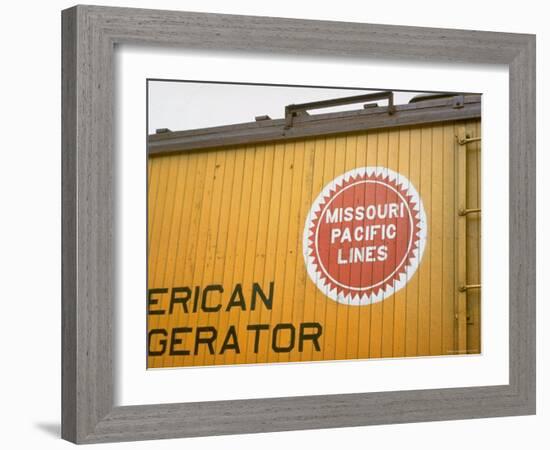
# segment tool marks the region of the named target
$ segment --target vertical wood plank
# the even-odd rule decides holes
[[[294,361],[298,361],[303,360],[304,356],[308,355],[309,360],[311,358],[312,346],[310,342],[305,343],[300,353],[300,347],[299,336],[301,324],[311,322],[314,314],[314,292],[305,288],[309,285],[310,280],[305,268],[303,254],[303,244],[304,226],[308,212],[312,203],[312,190],[315,173],[316,150],[319,144],[319,139],[312,139],[304,142],[303,147],[303,156],[300,203],[297,212],[297,233],[295,247],[292,258],[295,268],[296,275],[293,295],[294,297],[291,321],[296,330],[296,344],[293,350],[289,355],[289,360]]]
[[[444,261],[449,255],[443,255],[443,226],[446,216],[453,214],[452,205],[445,205],[443,201],[444,184],[443,175],[443,156],[444,152],[443,139],[443,126],[432,126],[432,162],[431,185],[431,214],[433,219],[431,223],[431,236],[430,255],[431,259],[430,288],[429,355],[438,355],[442,353],[442,309],[443,297],[442,284]]]
[[[254,268],[256,257],[256,250],[258,243],[258,236],[261,208],[263,177],[263,168],[265,156],[264,146],[255,146],[248,151],[253,154],[253,158],[249,159],[245,168],[245,174],[247,174],[247,181],[250,191],[246,193],[248,201],[240,206],[247,210],[243,217],[246,217],[245,227],[241,229],[242,234],[239,238],[239,246],[243,248],[242,259],[242,271],[238,280],[235,280],[235,284],[240,283],[245,301],[244,308],[237,307],[238,321],[234,323],[239,337],[240,352],[235,354],[234,364],[241,364],[246,362],[247,336],[247,330],[252,312],[252,288],[254,281]],[[254,308],[262,306],[258,304]]]
[[[258,190],[259,199],[255,209],[257,216],[257,227],[252,266],[250,281],[245,278],[244,285],[248,293],[252,283],[258,283],[264,291],[268,296],[270,291],[271,273],[265,274],[266,254],[269,243],[268,240],[269,223],[270,219],[269,209],[272,192],[273,161],[274,155],[274,145],[267,145],[258,146],[262,158],[258,158],[258,166],[255,176],[261,180],[261,185]],[[263,333],[258,332],[258,343],[256,343],[256,333],[250,333],[244,335],[241,351],[243,355],[243,363],[253,363],[257,361],[260,347],[260,339],[268,339]],[[257,299],[256,303],[254,308],[250,307],[247,323],[255,325],[263,322],[260,321],[262,312],[265,308],[261,300]]]
[[[219,208],[218,242],[215,251],[215,257],[212,280],[214,283],[218,283],[225,288],[224,299],[228,296],[227,289],[231,287],[223,282],[226,277],[226,273],[231,270],[227,263],[230,258],[229,252],[234,239],[231,235],[231,218],[240,199],[234,195],[233,189],[235,185],[235,177],[241,176],[236,171],[236,162],[237,150],[228,151],[223,163],[223,176],[221,172],[219,175],[223,177],[222,196]],[[206,355],[204,365],[216,364],[219,359],[219,355],[224,342],[227,327],[221,326],[222,320],[226,315],[225,310],[226,306],[224,301],[219,313],[213,315],[213,319],[208,323],[218,330],[218,337],[217,350],[214,355]]]
[[[405,351],[405,356],[418,356],[418,331],[419,327],[418,323],[419,319],[418,311],[419,299],[419,282],[421,267],[419,268],[407,285],[406,323],[406,328],[405,332],[406,336]],[[423,197],[420,190],[421,172],[421,159],[420,157],[422,149],[421,136],[421,132],[420,128],[416,127],[411,129],[410,136],[409,171],[409,181],[419,190],[419,194]],[[429,245],[429,240],[428,240],[425,253]]]
[[[456,291],[456,298],[457,303],[456,307],[457,333],[457,353],[465,353],[467,350],[467,293],[459,289],[467,283],[467,242],[466,240],[467,216],[459,216],[457,210],[456,243],[457,262]],[[466,185],[467,181],[466,177],[467,173],[466,162],[466,147],[457,143],[456,144],[457,190],[457,203],[459,211],[466,208]],[[462,124],[457,130],[458,139],[465,138],[466,132],[465,128]]]
[[[372,305],[366,305],[360,309],[359,327],[361,331],[361,336],[358,345],[358,358],[369,358],[370,356],[372,321]],[[374,167],[377,166],[378,160],[378,133],[374,132],[368,132],[366,135],[366,139],[365,148],[359,152],[364,153],[365,165]]]
[[[360,320],[363,315],[364,310],[369,308],[368,304],[361,306],[352,306],[349,308],[348,323],[348,337],[346,358],[359,358],[359,354],[360,342],[363,337],[363,332],[364,328],[361,327]],[[365,133],[361,133],[356,136],[355,149],[355,167],[359,168],[367,166],[367,157],[366,153],[367,145],[367,137]],[[363,197],[363,204],[364,202],[364,195]],[[361,285],[363,281],[361,278]]]
[[[189,166],[188,162],[189,158],[175,157],[171,163],[177,170],[176,178],[177,180],[175,188],[171,195],[174,197],[174,203],[172,209],[172,216],[169,235],[166,238],[168,245],[166,260],[166,266],[164,270],[164,276],[158,285],[152,287],[165,288],[173,285],[176,269],[179,262],[177,257],[177,253],[172,250],[178,246],[180,237],[181,219],[183,212],[185,194],[192,189],[187,180]],[[156,364],[162,367],[173,365],[173,357],[169,353],[165,353]],[[158,320],[157,324],[161,327],[167,329],[170,321],[171,317],[167,316],[158,316]],[[161,304],[164,310],[169,311],[168,296],[164,295],[161,300]]]
[[[196,279],[196,286],[201,286],[202,292],[195,324],[205,330],[200,336],[204,338],[217,337],[218,332],[212,325],[212,314],[201,309],[210,308],[221,303],[222,293],[217,291],[212,291],[205,296],[205,287],[214,284],[214,261],[218,241],[220,208],[221,208],[225,152],[221,151],[209,152],[206,179],[208,187],[203,198],[203,209],[207,210],[205,229],[205,234],[201,241],[202,253],[197,254]],[[194,365],[204,365],[209,356],[214,356],[215,350],[210,354],[212,350],[208,345],[197,345],[196,339],[191,351],[194,357]]]
[[[481,284],[480,272],[481,273],[480,261],[481,227],[482,213],[474,213],[467,216],[467,229],[466,233],[467,245],[467,276],[468,284]],[[468,208],[481,208],[481,141],[469,143],[466,147],[467,169],[467,189],[466,193]],[[467,292],[467,353],[479,353],[481,349],[480,335],[481,329],[480,305],[482,292],[480,289],[472,289]],[[480,121],[467,122],[466,133],[472,137],[481,137]]]
[[[443,158],[443,205],[444,209],[442,229],[443,241],[442,249],[444,257],[441,269],[443,278],[442,285],[443,294],[442,317],[442,339],[443,343],[442,354],[454,354],[456,350],[456,323],[455,317],[456,277],[456,254],[455,243],[457,216],[458,207],[456,201],[456,170],[455,165],[456,141],[454,125],[444,125]]]
[[[278,211],[279,216],[277,245],[276,252],[275,279],[279,280],[277,288],[277,296],[283,300],[286,288],[286,265],[289,241],[289,230],[292,217],[289,205],[289,201],[292,196],[293,168],[294,164],[295,142],[284,143],[283,167],[280,203],[280,207]],[[275,303],[271,315],[271,323],[273,324],[282,322],[283,306],[282,301]],[[273,340],[266,340],[267,362],[275,362],[279,361],[279,357],[277,353],[273,353],[271,349]]]
[[[326,286],[324,291],[319,298],[321,305],[318,316],[324,324],[323,341],[323,347],[320,355],[322,360],[330,359],[330,356],[334,354],[334,339],[336,327],[336,316],[337,306],[336,302],[327,302],[328,290]],[[336,154],[336,140],[333,136],[325,138],[324,144],[325,150],[325,158],[323,168],[323,186],[332,181],[338,175],[335,168]]]
[[[382,334],[381,357],[392,357],[393,355],[394,341],[395,305],[396,295],[392,294],[385,299],[382,303]],[[386,167],[397,172],[398,168],[399,150],[399,130],[393,130],[389,132],[388,139],[388,150]],[[388,259],[384,263],[385,267],[395,265],[398,261]],[[385,224],[390,223],[387,218]]]
[[[239,246],[238,238],[242,233],[241,228],[243,227],[241,210],[245,191],[243,174],[246,166],[246,155],[251,153],[249,148],[245,147],[239,147],[235,153],[235,174],[232,185],[233,184],[231,206],[231,211],[228,224],[228,242],[223,281],[223,285],[233,287],[236,279],[240,279],[240,273],[237,272],[237,262],[240,249]],[[230,308],[229,311],[227,302],[224,308],[224,313],[220,315],[219,322],[219,328],[225,330],[236,323],[238,318],[238,313],[236,308]],[[216,364],[225,364],[234,360],[236,349],[230,349],[224,352],[220,352],[216,354],[214,360]]]
[[[285,221],[285,212],[281,210],[281,206],[286,199],[284,197],[283,181],[284,165],[287,160],[285,157],[285,144],[272,144],[273,162],[271,184],[271,192],[269,202],[266,206],[268,207],[268,224],[265,253],[264,276],[265,280],[269,280],[278,281],[277,274],[277,264],[281,264],[278,258],[278,250],[282,239],[286,237],[286,230],[283,230]],[[259,323],[264,324],[273,323],[275,316],[272,311],[278,309],[277,300],[281,301],[281,287],[277,281],[274,292],[274,302],[272,310],[262,309],[259,315]],[[259,346],[256,362],[261,363],[269,362],[271,353],[269,337],[260,335]]]
[[[395,300],[394,310],[393,339],[393,356],[400,357],[405,357],[407,317],[407,302],[411,294],[409,286],[410,279],[407,274],[407,284],[401,290],[394,294]],[[410,128],[401,128],[399,132],[397,153],[396,170],[399,175],[404,177],[410,181],[409,159],[410,159]],[[402,178],[398,178],[398,182],[402,182]],[[408,189],[408,182],[404,187]]]
[[[305,303],[305,306],[303,318],[312,317],[314,322],[318,323],[326,329],[325,319],[326,305],[326,296],[313,282],[309,282],[306,278],[306,295],[311,301]],[[328,181],[325,177],[326,139],[322,137],[316,140],[315,147],[314,175],[312,181],[312,188],[310,205],[312,204],[323,188]],[[323,351],[325,340],[325,336],[323,332],[320,339],[320,351],[306,350],[302,355],[302,360],[305,361],[309,359],[314,360],[319,360],[323,359]]]
[[[371,312],[370,333],[370,349],[369,358],[379,358],[382,356],[383,312],[385,300],[370,305]],[[389,135],[387,131],[379,131],[378,136],[376,162],[375,166],[387,167],[388,157],[388,145]],[[375,188],[375,202],[383,195],[379,189]],[[387,191],[384,188],[384,193]]]
[[[348,349],[349,325],[348,320],[351,310],[357,308],[347,303],[338,303],[337,309],[335,349],[335,359],[346,359],[348,354]],[[356,167],[356,155],[357,139],[355,135],[346,135],[339,139],[337,145],[337,152],[342,153],[344,166],[342,170],[339,174],[342,174]],[[339,270],[339,279],[344,268],[340,265]],[[352,192],[355,192],[355,187],[351,187]],[[349,280],[344,280],[344,283],[349,282]],[[343,195],[339,197],[343,199]]]
[[[250,231],[255,226],[250,224],[251,218],[256,214],[251,207],[253,192],[254,165],[256,157],[256,148],[252,146],[245,150],[243,171],[241,172],[243,181],[242,184],[241,199],[238,209],[238,216],[239,218],[236,238],[233,280],[229,285],[233,287],[241,283],[247,270],[246,262],[250,255],[246,252],[255,241]],[[241,330],[246,327],[244,319],[247,315],[246,305],[237,298],[236,304],[231,306],[228,314],[229,318],[229,324],[235,326],[235,329]],[[225,364],[233,364],[241,362],[240,358],[240,354],[235,351],[227,351],[225,358]],[[245,299],[247,288],[243,286],[241,294]]]
[[[426,211],[428,226],[428,237],[421,266],[419,272],[418,323],[418,356],[429,355],[430,347],[431,286],[431,271],[432,267],[431,256],[431,252],[433,244],[433,227],[435,219],[432,213],[432,153],[433,149],[432,144],[432,127],[421,127],[421,165],[419,191]]]
[[[283,299],[281,307],[280,322],[285,324],[292,323],[294,304],[298,299],[294,296],[295,287],[297,254],[301,255],[301,249],[300,245],[303,229],[303,223],[301,222],[300,207],[302,193],[305,145],[303,140],[294,143],[294,152],[293,161],[289,168],[289,172],[291,172],[291,185],[290,196],[287,201],[287,206],[289,209],[288,240],[286,245]],[[281,350],[276,356],[276,361],[283,362],[288,362],[290,357],[289,353],[286,349],[291,346],[292,341],[296,342],[296,335],[292,336],[293,331],[282,327],[277,340],[277,344]]]
[[[338,322],[338,314],[342,306],[338,302],[330,301],[326,301],[326,314],[324,340],[324,359],[335,359],[336,355],[337,326]],[[325,169],[330,173],[328,181],[332,181],[336,177],[344,172],[345,164],[344,138],[340,137],[327,138],[327,155],[330,161],[325,164]],[[336,257],[336,253],[331,250],[328,257],[331,260]],[[341,207],[340,200],[337,199],[334,203],[334,207]]]
[[[226,161],[228,155],[226,151],[216,151],[214,157],[215,164],[211,182],[212,186],[211,197],[209,201],[210,205],[207,240],[205,241],[206,249],[205,262],[201,282],[201,286],[216,285],[224,289],[220,283],[219,267],[217,271],[217,264],[218,247],[223,247],[225,243],[222,239],[224,232],[221,225],[225,223],[225,218],[222,218],[222,212],[224,196]],[[220,313],[212,312],[200,311],[199,315],[204,317],[203,326],[210,330],[206,333],[206,337],[213,336],[217,338],[215,342],[219,342],[220,336],[220,331],[217,327],[217,317]],[[213,363],[216,352],[216,343],[212,347],[203,344],[199,348],[199,352],[195,360],[195,365],[208,365]],[[205,299],[204,305],[210,308],[216,308],[222,305],[222,300],[224,296],[224,292],[212,291]]]

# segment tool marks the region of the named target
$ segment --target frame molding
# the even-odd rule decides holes
[[[88,6],[78,6],[62,11],[62,437],[76,443],[106,442],[276,431],[535,414],[535,110],[535,35],[518,34],[212,14]],[[510,338],[510,381],[509,385],[409,391],[132,406],[114,406],[112,351],[115,265],[113,259],[115,203],[113,116],[114,45],[127,43],[222,50],[361,58],[365,57],[404,58],[409,60],[504,64],[510,67],[510,244]]]

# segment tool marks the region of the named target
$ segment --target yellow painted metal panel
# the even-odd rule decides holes
[[[148,158],[148,318],[149,346],[148,367],[167,367],[435,355],[480,351],[480,291],[459,292],[460,284],[480,283],[480,216],[458,216],[460,207],[477,208],[480,203],[480,142],[458,145],[456,137],[459,133],[479,135],[479,120],[443,125],[428,125],[254,145],[247,145],[208,151],[175,153]],[[405,287],[372,304],[358,305],[332,300],[329,286],[321,289],[307,271],[303,253],[304,226],[313,203],[324,187],[342,174],[359,167],[382,167],[392,170],[418,190],[427,218],[427,240],[417,272],[406,275]],[[362,191],[352,186],[353,199]],[[397,263],[389,259],[384,266]],[[330,252],[329,258],[341,257]]]

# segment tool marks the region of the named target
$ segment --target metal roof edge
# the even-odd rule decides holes
[[[481,117],[481,94],[465,94],[401,105],[396,105],[391,115],[386,106],[372,107],[342,112],[298,116],[294,118],[292,126],[288,127],[284,119],[272,119],[184,131],[166,131],[148,136],[148,155],[153,156],[176,152],[195,151],[241,145],[275,142],[318,136],[327,136],[353,132],[382,129],[479,118]]]

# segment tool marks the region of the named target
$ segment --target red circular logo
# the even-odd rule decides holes
[[[345,304],[363,305],[381,301],[405,286],[418,267],[425,245],[427,224],[424,209],[419,195],[407,178],[385,167],[366,167],[352,170],[338,177],[326,186],[313,204],[307,219],[304,231],[304,256],[309,276],[319,289],[332,299]]]

